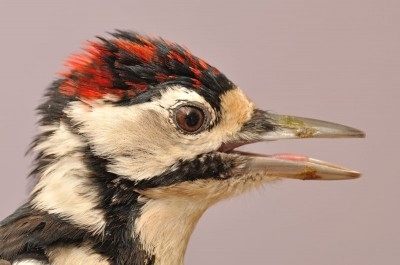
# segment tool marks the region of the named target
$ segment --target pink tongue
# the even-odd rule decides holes
[[[304,156],[295,154],[285,153],[281,153],[283,154],[275,154],[270,157],[273,157],[279,159],[285,160],[298,161],[309,161],[309,157]]]

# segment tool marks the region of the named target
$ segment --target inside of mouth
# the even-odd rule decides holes
[[[301,162],[306,162],[310,161],[310,158],[307,156],[302,155],[298,154],[288,153],[268,154],[263,154],[246,152],[234,150],[230,152],[238,153],[244,155],[252,156],[265,157],[273,158],[281,160],[285,160]]]
[[[323,161],[299,154],[289,153],[265,154],[255,153],[238,150],[236,148],[245,144],[235,144],[233,145],[222,145],[218,151],[221,152],[236,154],[242,156],[253,157],[264,157],[268,163],[275,163],[271,161],[276,159],[276,165],[285,161],[292,167],[303,167],[303,170],[295,177],[292,176],[291,178],[310,179],[317,179],[316,171],[321,171],[325,176],[317,178],[328,180],[329,179],[350,179],[357,178],[361,175],[360,173],[346,168],[339,165]],[[281,166],[287,164],[280,164]]]
[[[218,150],[220,152],[230,153],[232,152],[245,154],[255,156],[269,157],[278,159],[283,160],[297,161],[302,162],[308,161],[311,159],[308,157],[303,155],[290,153],[267,154],[261,154],[246,152],[241,151],[235,149],[242,146],[247,144],[249,143],[241,143],[235,142],[237,143],[223,143]]]

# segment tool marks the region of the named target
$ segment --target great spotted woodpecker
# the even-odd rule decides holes
[[[34,175],[38,180],[26,204],[0,223],[0,264],[63,264],[106,265],[112,264],[159,265],[182,265],[188,240],[197,222],[206,209],[217,202],[279,178],[310,179],[350,179],[359,177],[360,173],[304,156],[288,154],[264,155],[236,151],[237,147],[250,143],[290,138],[328,137],[363,137],[364,133],[354,128],[318,120],[271,113],[258,109],[235,84],[219,71],[181,46],[158,37],[149,37],[132,32],[116,31],[110,38],[88,43],[85,53],[73,56],[67,63],[68,70],[48,88],[44,103],[38,109],[40,117],[38,133],[31,148],[36,154]]]

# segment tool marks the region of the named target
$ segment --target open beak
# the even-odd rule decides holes
[[[273,114],[260,110],[256,110],[253,114],[251,120],[246,123],[239,134],[239,140],[222,145],[220,149],[225,152],[229,152],[240,156],[246,161],[244,166],[241,170],[240,174],[264,174],[273,177],[289,178],[307,180],[334,180],[351,179],[359,177],[360,173],[337,165],[300,155],[288,154],[264,155],[242,152],[234,150],[236,147],[250,143],[283,139],[308,138],[347,138],[354,137],[361,138],[365,137],[365,133],[357,129],[334,123],[313,119],[293,116]]]

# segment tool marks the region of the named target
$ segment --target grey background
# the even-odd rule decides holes
[[[187,264],[400,264],[399,160],[400,68],[400,1],[373,0],[297,1],[159,1],[29,1],[1,0],[0,5],[0,74],[1,78],[0,131],[1,180],[0,189],[0,219],[4,218],[26,199],[29,189],[29,181],[26,177],[30,169],[31,157],[23,157],[35,132],[35,120],[34,109],[39,103],[45,87],[56,78],[55,72],[65,69],[62,64],[69,54],[79,52],[84,41],[116,28],[131,29],[162,36],[188,46],[194,53],[220,69],[245,91],[261,108],[278,112],[330,120],[360,128],[367,132],[367,139],[317,140],[296,140],[252,145],[248,150],[266,153],[295,152],[338,163],[363,172],[363,178],[349,181],[328,182],[285,180],[218,204],[205,213],[192,236],[186,257]]]

